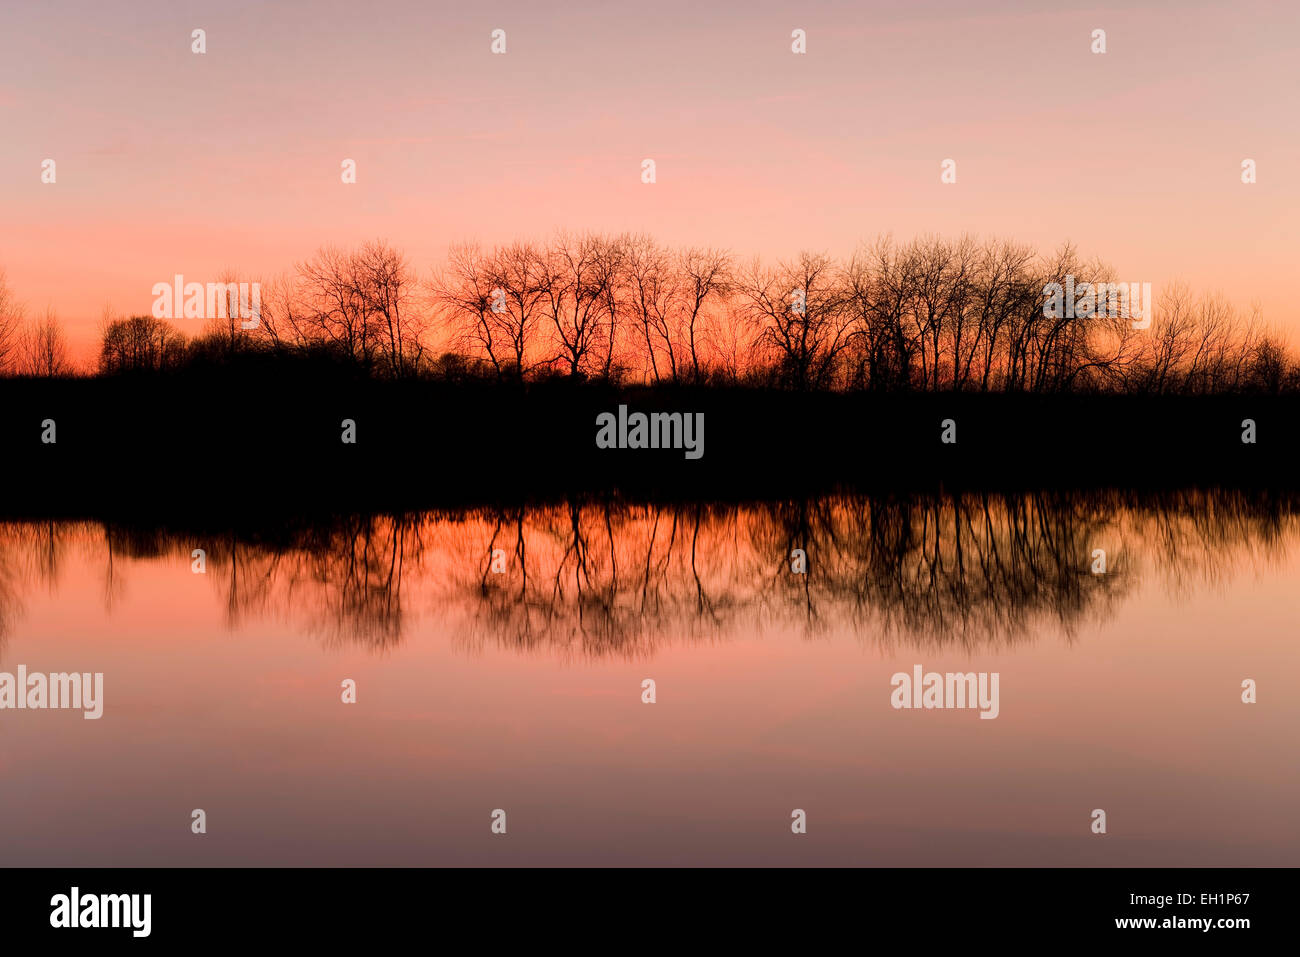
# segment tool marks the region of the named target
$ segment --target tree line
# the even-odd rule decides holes
[[[378,240],[352,248],[326,247],[260,286],[260,313],[256,329],[243,329],[235,307],[188,336],[175,322],[148,315],[103,317],[95,373],[102,374],[167,371],[228,362],[235,356],[318,357],[382,378],[434,377],[519,382],[558,378],[616,383],[746,385],[805,390],[1179,393],[1278,392],[1300,388],[1300,362],[1282,337],[1264,325],[1257,308],[1245,314],[1216,294],[1195,294],[1182,283],[1161,290],[1147,329],[1122,312],[1045,309],[1050,285],[1115,284],[1114,271],[1099,260],[1085,260],[1068,244],[1044,256],[1026,243],[928,236],[901,243],[888,236],[863,245],[846,260],[811,251],[778,263],[739,259],[725,249],[666,246],[647,236],[559,233],[546,242],[453,245],[441,266],[422,273],[394,246]],[[0,373],[53,376],[73,373],[65,334],[52,312],[30,320],[0,275]]]

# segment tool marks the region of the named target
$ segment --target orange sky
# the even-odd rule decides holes
[[[1300,9],[1295,3],[691,3],[663,0],[652,3],[289,3],[52,2],[0,10],[0,266],[32,310],[53,306],[86,356],[105,303],[122,312],[148,312],[152,285],[176,274],[207,282],[228,266],[249,274],[278,272],[323,244],[383,237],[402,247],[422,270],[439,261],[451,241],[544,237],[556,228],[646,231],[665,241],[710,244],[777,258],[807,247],[842,254],[877,233],[996,233],[1050,248],[1066,238],[1115,265],[1121,279],[1222,291],[1242,307],[1258,299],[1269,322],[1300,333],[1300,312],[1286,293],[1296,242]],[[940,161],[957,160],[958,183],[940,184]],[[490,32],[506,29],[508,53],[490,54]],[[340,183],[342,159],[358,161],[358,183]],[[1240,183],[1242,159],[1257,160],[1258,183]],[[1090,33],[1106,29],[1108,53],[1090,53]],[[642,159],[656,159],[658,182],[640,183]],[[189,52],[194,28],[207,30],[207,53]],[[789,50],[794,28],[807,30],[807,54]],[[39,182],[45,158],[57,161],[57,184]]]

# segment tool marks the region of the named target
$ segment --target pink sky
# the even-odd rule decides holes
[[[1300,333],[1300,314],[1287,291],[1296,249],[1300,5],[1292,3],[768,3],[497,3],[109,2],[51,2],[0,11],[0,265],[31,310],[54,307],[84,357],[106,303],[120,312],[149,312],[152,285],[176,274],[207,282],[228,266],[249,274],[277,273],[322,245],[383,237],[402,247],[423,272],[439,261],[452,241],[544,237],[557,228],[648,232],[665,241],[716,245],[777,258],[807,247],[842,254],[883,232],[1000,235],[1050,248],[1067,239],[1114,264],[1121,279],[1221,291],[1243,308],[1258,299],[1269,322]],[[358,184],[339,182],[344,157],[358,161]],[[507,30],[508,54],[490,54],[490,32]],[[940,184],[940,161],[956,159],[958,183]],[[657,161],[657,184],[640,183],[642,159]],[[1090,53],[1090,33],[1106,29],[1108,53]],[[1245,157],[1259,164],[1256,185],[1239,181]],[[39,182],[45,158],[57,160],[57,184]],[[207,31],[207,53],[189,52],[194,28]],[[794,28],[807,31],[807,54],[789,50]]]

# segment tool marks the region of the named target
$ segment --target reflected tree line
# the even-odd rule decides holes
[[[58,591],[73,575],[92,576],[108,613],[131,587],[132,568],[142,562],[163,562],[179,575],[191,574],[201,548],[206,580],[219,596],[227,628],[271,618],[329,644],[353,644],[381,651],[413,638],[446,634],[468,650],[496,647],[573,657],[647,657],[664,645],[781,632],[811,637],[847,634],[885,646],[1008,647],[1053,633],[1071,639],[1083,628],[1107,621],[1147,578],[1175,592],[1224,582],[1253,564],[1281,561],[1295,540],[1299,496],[1288,493],[1186,490],[1156,493],[1119,492],[868,496],[850,494],[765,504],[647,504],[595,501],[461,511],[346,516],[256,530],[214,531],[105,522],[19,522],[0,524],[0,638],[14,633],[35,590]],[[796,573],[801,550],[807,572]]]

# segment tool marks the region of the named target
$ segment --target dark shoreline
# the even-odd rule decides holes
[[[1102,395],[805,393],[736,387],[632,387],[556,382],[516,386],[474,383],[151,377],[0,381],[0,443],[5,460],[0,515],[60,515],[167,510],[233,515],[282,509],[341,511],[472,505],[614,495],[630,499],[726,501],[821,494],[838,489],[884,491],[1211,487],[1300,488],[1292,465],[1300,438],[1300,395],[1160,396]],[[599,449],[596,418],[622,404],[632,411],[704,413],[704,456],[690,461],[681,449]],[[940,442],[944,419],[956,420],[956,445]],[[356,444],[341,442],[343,419],[356,421]],[[1242,443],[1243,419],[1255,420],[1256,443]],[[46,419],[56,421],[55,444],[40,441]]]

